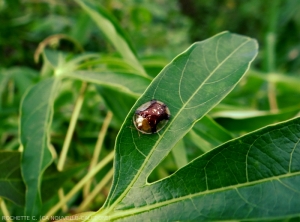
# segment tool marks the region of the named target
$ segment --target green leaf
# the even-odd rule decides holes
[[[299,87],[298,87],[300,83],[300,79],[296,77],[290,76],[284,74],[276,73],[268,73],[268,74],[255,71],[251,70],[253,71],[248,74],[252,76],[252,77],[256,77],[264,80],[271,83],[280,84],[284,84],[290,87],[291,90],[300,91]]]
[[[108,87],[100,86],[95,87],[103,99],[107,107],[113,112],[114,116],[118,121],[120,125],[122,124],[125,119],[127,114],[130,110],[136,100],[136,98],[131,95],[117,91]]]
[[[60,73],[65,73],[63,72],[69,73],[67,72],[72,72],[78,68],[79,64],[87,60],[94,59],[99,57],[99,55],[95,53],[83,53],[85,54],[81,54],[77,56],[76,56],[69,61],[66,61],[65,64],[60,65],[59,69],[61,70]]]
[[[287,120],[296,116],[299,112],[299,106],[280,110],[275,112],[268,111],[250,110],[234,110],[228,111],[230,110],[219,111],[212,114],[218,123],[228,130],[234,132],[249,132],[260,128],[267,125],[276,123],[282,121]]]
[[[105,86],[113,88],[118,91],[126,93],[131,95],[136,98],[142,93],[143,93],[146,87],[150,84],[151,80],[150,78],[144,77],[133,73],[121,72],[115,72],[107,71],[103,72],[87,71],[76,71],[69,74],[65,74],[64,76],[76,79]]]
[[[221,108],[225,106],[233,106],[241,108],[239,109],[244,109],[248,107],[250,107],[247,109],[268,109],[267,92],[265,89],[266,82],[260,78],[255,77],[251,75],[252,71],[251,69],[250,69],[245,76],[239,83],[231,93],[217,106],[211,111],[213,112],[219,109],[219,107]]]
[[[82,45],[86,45],[88,41],[90,41],[89,37],[90,37],[92,29],[92,24],[90,23],[90,19],[88,15],[83,11],[78,13],[80,14],[76,20],[76,25],[73,25],[71,31],[70,36],[75,39]]]
[[[119,25],[107,11],[103,8],[98,5],[93,5],[90,1],[82,0],[75,0],[90,16],[96,23],[101,30],[107,38],[114,46],[122,56],[125,59],[137,70],[141,73],[139,74],[146,76],[146,74],[143,68],[136,57],[136,56],[128,38],[123,30]]]
[[[20,164],[21,153],[19,152],[13,151],[2,151],[0,154],[0,196],[1,196],[11,201],[20,206],[24,206],[25,202],[25,186],[21,175]]]
[[[245,109],[246,106],[248,109],[261,110],[266,110],[270,109],[269,105],[268,90],[265,88],[270,84],[274,85],[276,97],[277,104],[279,109],[286,109],[294,107],[298,103],[300,95],[300,90],[299,86],[300,82],[299,78],[293,77],[286,74],[272,73],[264,73],[253,70],[249,70],[249,71],[244,79],[238,85],[222,102],[223,105],[227,105],[239,107],[239,109]],[[213,110],[219,110],[224,107],[217,107]]]
[[[192,130],[184,137],[184,140],[189,143],[192,144],[204,152],[206,152],[219,145],[232,139],[233,138],[231,134],[229,132],[207,115],[202,118],[202,119],[195,123]],[[196,157],[195,155],[194,158]]]
[[[26,197],[25,216],[35,216],[39,214],[42,205],[40,189],[42,177],[45,170],[50,164],[52,161],[52,157],[49,149],[48,148],[50,136],[49,135],[53,112],[53,107],[54,99],[59,81],[58,79],[50,78],[40,82],[29,90],[23,99],[21,106],[20,133],[20,139],[24,149],[22,156],[21,170],[26,187]]]
[[[99,55],[98,54],[88,53],[82,54],[73,58],[69,61],[67,61],[67,57],[62,52],[45,49],[43,52],[44,59],[47,63],[51,65],[55,72],[55,75],[59,76],[60,75],[69,74],[76,70],[79,66],[79,64],[86,60],[99,57]]]
[[[235,220],[258,220],[287,218],[300,215],[300,130],[300,117],[290,121],[265,128],[229,142],[201,156],[171,176],[155,183],[134,187],[132,192],[122,200],[122,205],[111,215],[110,220],[127,221],[157,220],[164,221],[212,221]]]
[[[57,193],[60,187],[61,188],[64,183],[76,174],[85,167],[89,166],[88,165],[87,163],[82,163],[84,164],[80,164],[72,166],[67,167],[65,170],[61,171],[61,172],[57,170],[57,168],[55,164],[51,164],[46,170],[43,177],[41,189],[42,199],[43,203],[50,199],[52,197],[57,194]]]
[[[113,71],[118,71],[123,70],[129,72],[135,73],[139,75],[140,75],[139,72],[136,71],[125,59],[114,56],[115,57],[109,56],[101,55],[101,57],[97,59],[95,59],[85,62],[79,66],[80,69],[91,70],[91,68],[96,71],[108,71],[106,70]]]
[[[149,56],[141,59],[141,62],[146,71],[149,76],[153,77],[157,76],[157,75],[168,63],[167,59],[163,57],[159,56]]]
[[[64,63],[65,59],[63,54],[62,52],[58,52],[53,50],[45,49],[43,52],[43,57],[45,61],[51,65],[54,69],[58,67],[62,63]]]
[[[206,152],[207,152],[213,148],[214,148],[211,143],[210,143],[197,134],[194,130],[191,130],[185,135],[183,139],[184,139],[185,143],[189,144],[190,146],[194,146],[200,150],[202,151],[200,153],[195,151],[195,152],[191,153],[194,155],[192,156],[193,158],[197,157],[202,154]]]
[[[3,70],[1,70],[0,81],[0,111],[2,110],[3,102],[2,103],[3,93],[4,93],[6,86],[7,88],[7,83],[9,80],[10,76],[8,72],[9,71]]]
[[[221,101],[234,87],[248,69],[251,62],[257,54],[257,44],[255,40],[241,36],[224,32],[205,41],[196,43],[184,52],[178,56],[167,66],[162,71],[153,81],[139,100],[138,100],[129,113],[121,129],[116,142],[115,172],[114,177],[114,181],[108,199],[99,214],[103,215],[110,214],[114,214],[114,209],[120,209],[131,208],[134,204],[135,200],[130,198],[136,195],[136,188],[146,186],[148,176],[164,157],[169,153],[172,148],[193,126],[197,121],[207,113],[210,109]],[[166,127],[158,133],[149,135],[145,134],[139,135],[137,131],[133,129],[132,116],[137,108],[152,99],[156,99],[161,101],[168,105],[171,112],[171,118]]]
[[[183,141],[184,140],[180,140],[174,147],[172,150],[173,157],[177,167],[180,168],[187,164],[188,162],[186,151],[185,145]]]
[[[26,190],[21,173],[21,153],[16,151],[2,151],[0,154],[0,196],[5,198],[11,201],[20,206],[25,206],[25,194]],[[77,166],[71,166],[61,172],[58,172],[55,165],[53,164],[46,170],[43,176],[41,191],[43,202],[49,200],[53,195],[57,194],[58,189],[71,177],[84,167],[88,165],[86,164],[75,165]]]
[[[10,70],[10,71],[13,75],[14,81],[18,90],[19,91],[22,96],[30,86],[33,85],[34,80],[38,78],[38,74],[40,74],[35,70],[31,69],[27,67],[15,67],[11,69]]]
[[[233,138],[231,134],[228,131],[218,124],[211,118],[207,116],[204,116],[203,118],[194,125],[193,129],[196,133],[196,134],[200,136],[208,142],[214,147],[219,145]]]

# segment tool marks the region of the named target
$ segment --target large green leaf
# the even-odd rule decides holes
[[[21,156],[20,152],[12,151],[4,151],[0,152],[0,187],[0,196],[5,198],[21,206],[24,206],[25,200],[25,196],[24,192],[25,190],[25,186],[21,175],[20,164],[20,160]]]
[[[300,118],[265,128],[229,142],[213,150],[198,158],[166,179],[150,184],[133,187],[131,192],[124,198],[116,211],[111,213],[109,220],[130,221],[158,220],[163,221],[212,221],[235,220],[255,220],[289,218],[289,217],[300,216]]]
[[[56,93],[59,80],[56,78],[50,78],[40,82],[29,90],[23,99],[21,106],[20,131],[20,139],[24,149],[22,156],[21,170],[26,187],[26,195],[25,216],[34,216],[39,215],[42,204],[40,189],[42,176],[44,171],[50,164],[52,160],[51,154],[48,148],[50,136],[49,135],[53,112],[54,97]]]
[[[103,208],[99,213],[103,215],[113,213],[114,209],[119,208],[123,209],[133,207],[135,200],[129,204],[128,200],[135,194],[135,188],[147,185],[147,177],[178,141],[192,128],[195,123],[230,92],[248,69],[250,63],[257,54],[257,44],[255,40],[226,32],[224,32],[205,41],[196,43],[176,58],[167,66],[162,71],[155,79],[142,96],[133,107],[123,125],[117,139],[116,146],[115,171],[114,180],[112,188],[108,198]],[[137,131],[133,129],[132,117],[137,107],[152,99],[157,99],[163,101],[169,106],[171,113],[171,118],[165,129],[156,134],[148,135],[139,135]]]

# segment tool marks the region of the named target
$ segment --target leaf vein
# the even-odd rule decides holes
[[[300,140],[299,138],[296,144],[295,142],[295,146],[293,148],[292,152],[290,154],[289,169],[289,173],[291,173],[291,169],[293,156],[294,152],[296,149],[296,148],[298,145],[300,141]]]

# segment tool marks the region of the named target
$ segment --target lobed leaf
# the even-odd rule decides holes
[[[229,142],[203,155],[164,180],[142,186],[135,186],[127,197],[122,201],[123,205],[116,210],[109,219],[115,221],[141,221],[146,220],[175,221],[210,221],[233,220],[258,220],[288,218],[300,215],[300,134],[300,117],[293,120],[272,126],[267,127]]]
[[[178,141],[192,128],[194,124],[212,108],[222,100],[234,87],[248,69],[250,63],[257,54],[257,44],[255,40],[241,36],[224,32],[205,41],[196,43],[187,50],[177,57],[167,66],[162,71],[153,81],[146,91],[133,107],[129,113],[117,138],[116,147],[115,168],[114,181],[108,199],[101,211],[97,215],[113,214],[114,209],[123,210],[134,207],[134,202],[132,197],[136,195],[136,188],[142,187],[147,185],[147,177]],[[157,134],[145,135],[140,135],[133,128],[132,117],[137,107],[152,99],[157,99],[167,104],[171,112],[171,119],[165,128]]]

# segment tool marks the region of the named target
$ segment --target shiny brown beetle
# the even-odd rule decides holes
[[[135,112],[133,120],[133,122],[137,130],[145,134],[151,134],[159,132],[167,123],[170,118],[170,113],[169,109],[166,104],[160,101],[154,99],[139,107]]]

